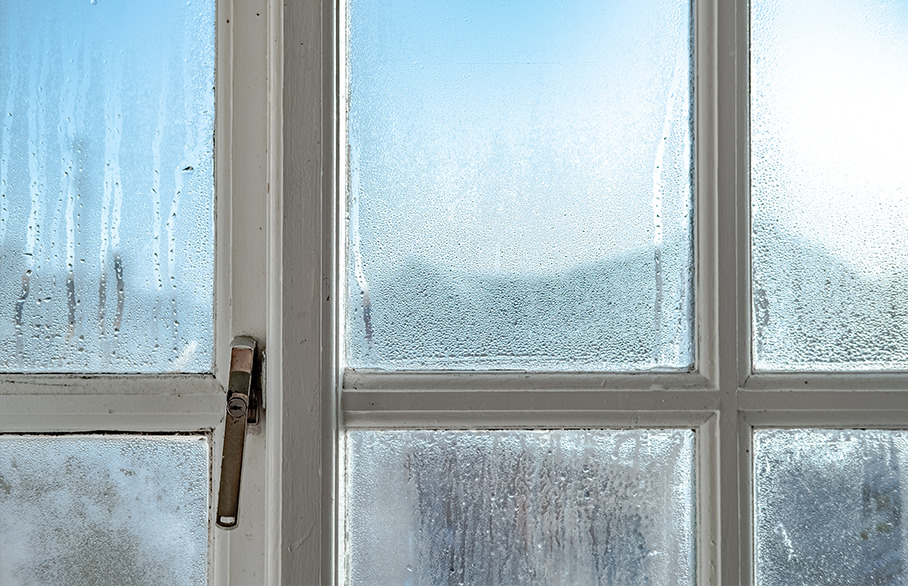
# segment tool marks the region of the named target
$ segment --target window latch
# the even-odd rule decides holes
[[[231,344],[231,357],[227,393],[226,418],[216,518],[216,525],[226,529],[232,529],[237,526],[240,485],[246,432],[247,424],[255,424],[258,419],[259,398],[253,384],[255,375],[256,339],[246,336],[240,336],[235,338]]]

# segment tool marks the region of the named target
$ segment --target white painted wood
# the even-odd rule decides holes
[[[908,376],[904,373],[783,374],[750,372],[750,327],[747,123],[747,2],[697,1],[697,152],[698,348],[696,373],[600,374],[458,373],[387,374],[349,371],[343,374],[343,398],[338,409],[339,352],[337,284],[343,277],[339,244],[343,239],[337,177],[342,177],[337,118],[336,37],[336,2],[293,3],[219,0],[218,39],[216,366],[214,375],[6,375],[0,376],[0,432],[49,433],[87,431],[183,432],[215,430],[213,464],[216,483],[228,344],[235,333],[249,333],[265,341],[267,352],[267,409],[261,425],[250,433],[241,505],[242,529],[229,534],[214,531],[213,581],[218,584],[309,584],[338,582],[343,564],[338,538],[342,499],[337,479],[343,464],[336,442],[345,427],[515,428],[526,427],[692,427],[698,430],[699,582],[706,584],[752,583],[752,493],[751,440],[754,427],[867,427],[908,428]]]
[[[273,202],[269,196],[271,145],[269,77],[269,50],[270,45],[269,4],[266,0],[234,1],[230,14],[221,15],[220,21],[231,32],[229,125],[231,134],[229,158],[224,162],[230,175],[230,208],[229,232],[220,242],[221,248],[228,247],[230,259],[225,269],[230,271],[230,303],[220,308],[230,319],[227,343],[236,335],[249,335],[256,338],[267,355],[269,336],[268,327],[270,266],[267,261],[270,250],[269,229]],[[261,423],[250,427],[247,433],[240,495],[238,528],[228,532],[216,528],[216,537],[229,536],[229,559],[225,584],[257,584],[266,582],[269,541],[265,537],[271,522],[268,513],[272,498],[267,471],[267,443],[264,431],[271,418],[270,413],[262,415]],[[215,467],[215,485],[219,478],[220,456]],[[222,369],[228,365],[229,355],[225,350]],[[265,395],[272,393],[270,381],[266,381]],[[216,431],[219,438],[224,434],[219,427]]]
[[[218,0],[216,27],[217,41],[215,78],[216,82],[215,125],[215,260],[215,348],[213,371],[223,385],[227,384],[227,369],[219,363],[229,352],[231,337],[232,312],[228,310],[232,301],[232,282],[233,272],[230,267],[232,256],[230,244],[233,229],[232,198],[233,169],[230,163],[233,144],[232,119],[233,87],[233,0]]]
[[[696,156],[694,160],[696,209],[695,240],[697,279],[695,293],[697,328],[697,372],[708,381],[709,388],[718,388],[719,372],[719,334],[717,325],[719,321],[717,252],[719,247],[717,239],[718,187],[717,159],[718,155],[717,117],[718,113],[717,70],[717,19],[716,0],[703,0],[695,3],[696,16],[695,23],[695,60],[696,68],[694,86],[696,101],[695,140]]]
[[[716,227],[716,262],[718,297],[718,308],[715,316],[718,333],[718,380],[722,396],[719,415],[718,452],[719,484],[718,490],[719,524],[719,561],[718,584],[738,584],[747,581],[743,575],[745,548],[741,533],[747,522],[741,518],[747,513],[740,509],[742,492],[748,490],[742,485],[739,472],[742,464],[739,443],[739,420],[737,412],[737,389],[743,373],[741,363],[742,347],[748,343],[740,327],[745,318],[741,314],[743,268],[741,260],[747,253],[741,240],[742,216],[745,199],[741,184],[741,171],[744,160],[740,147],[744,139],[738,124],[740,117],[740,66],[742,62],[738,34],[739,4],[735,2],[719,2],[717,9],[717,98],[716,131],[718,151],[717,160]]]
[[[854,411],[842,409],[786,411],[746,411],[741,413],[748,424],[756,428],[782,428],[865,429],[871,428],[882,429],[908,429],[908,410],[903,409],[871,409]]]
[[[0,396],[11,395],[68,395],[87,394],[119,396],[163,395],[168,396],[195,395],[219,395],[224,391],[219,382],[211,375],[61,375],[23,374],[21,375],[0,375]]]
[[[284,583],[337,583],[343,572],[342,492],[337,481],[344,457],[336,448],[345,428],[475,428],[692,426],[698,433],[698,563],[700,584],[749,584],[753,582],[751,442],[754,427],[908,427],[908,377],[903,374],[755,374],[751,372],[748,130],[748,1],[703,0],[696,2],[696,78],[697,306],[698,326],[697,369],[696,373],[590,374],[427,372],[400,374],[340,370],[339,291],[343,291],[343,221],[343,198],[339,191],[344,177],[342,125],[334,114],[343,97],[343,59],[336,59],[338,22],[343,23],[343,2],[324,1],[284,7],[284,131],[282,307],[271,319],[281,319],[282,426],[281,579]]]
[[[697,448],[698,538],[697,547],[699,584],[719,584],[723,567],[721,560],[724,550],[721,498],[722,480],[720,437],[722,417],[719,411],[728,389],[721,389],[723,360],[720,350],[721,344],[728,342],[727,333],[720,331],[720,280],[718,254],[719,196],[718,159],[719,155],[718,114],[718,13],[716,0],[699,0],[694,3],[695,17],[695,137],[696,219],[695,246],[697,263],[696,312],[698,338],[697,351],[697,366],[699,374],[706,382],[705,386],[714,391],[711,398],[711,417],[697,429]]]
[[[744,391],[740,394],[739,405],[742,410],[748,412],[770,412],[775,411],[798,412],[802,418],[807,416],[805,412],[840,412],[857,414],[866,411],[908,411],[908,390],[892,391],[888,390],[874,391],[859,391],[851,392],[839,390],[818,390],[814,391],[794,390],[792,391]],[[866,417],[863,413],[860,417]]]
[[[337,415],[335,397],[337,374],[334,351],[335,270],[334,243],[336,133],[334,44],[335,2],[323,1],[284,4],[283,103],[283,174],[281,316],[282,437],[281,567],[280,580],[282,584],[329,584],[335,581],[335,455]]]
[[[720,523],[718,515],[732,510],[728,501],[720,510],[720,491],[725,497],[730,484],[736,485],[730,494],[737,495],[737,441],[729,442],[735,453],[727,465],[719,466],[719,437],[737,436],[736,392],[738,387],[737,250],[733,242],[737,229],[736,204],[720,206],[718,164],[719,138],[717,131],[719,93],[716,86],[717,50],[717,2],[697,2],[697,163],[698,337],[697,373],[590,374],[490,373],[425,372],[402,374],[348,371],[344,373],[342,397],[343,426],[354,428],[373,427],[483,428],[522,427],[638,427],[691,426],[698,430],[700,583],[715,583],[739,571],[736,561],[721,567],[718,560],[719,551],[738,554],[737,521]],[[733,246],[720,255],[719,237]],[[342,250],[343,225],[334,227],[340,233],[335,245]],[[722,177],[735,189],[736,176]],[[725,139],[734,147],[736,133]],[[343,270],[334,275],[339,282],[343,280]],[[732,417],[717,415],[721,407]],[[735,85],[729,88],[733,106]],[[334,562],[341,572],[342,559]],[[725,233],[718,231],[724,221]]]
[[[344,429],[410,428],[415,429],[530,429],[539,428],[552,429],[681,428],[698,429],[716,414],[711,410],[697,410],[635,411],[627,409],[552,410],[452,411],[447,412],[408,410],[380,412],[373,411],[361,412],[344,411]]]
[[[270,189],[280,182],[281,103],[282,3],[265,0],[217,0],[217,41],[215,149],[215,236],[215,353],[212,375],[0,375],[0,432],[59,433],[95,431],[206,433],[212,436],[212,507],[216,506],[217,483],[230,341],[237,334],[253,335],[264,343],[281,320],[280,285],[281,251],[280,189]],[[278,537],[280,506],[280,398],[270,401],[265,400],[275,412],[263,415],[262,423],[252,427],[248,436],[240,508],[240,529],[228,534],[211,526],[211,584],[279,584],[280,549]],[[274,369],[279,370],[279,351],[275,351]],[[276,392],[280,391],[280,376],[275,376]]]
[[[817,391],[908,391],[908,373],[823,373],[779,374],[759,373],[750,375],[746,380],[742,390],[755,392],[766,391]]]
[[[0,412],[0,432],[7,433],[15,432],[48,433],[98,431],[147,432],[163,431],[187,432],[212,429],[220,423],[224,409],[224,399],[220,393],[195,393],[181,395],[147,395],[80,394],[8,395],[3,397]]]
[[[719,430],[718,414],[714,411],[709,414],[709,418],[697,428],[697,491],[698,495],[697,508],[698,513],[697,568],[698,584],[719,584],[720,531],[719,454],[718,446]]]
[[[232,251],[229,244],[233,230],[232,196],[233,170],[231,164],[233,144],[232,110],[233,100],[233,51],[234,45],[233,0],[219,0],[216,25],[217,31],[215,159],[215,192],[216,196],[215,239],[215,352],[213,370],[222,385],[226,388],[229,365],[220,364],[229,354],[232,324],[232,313],[229,309],[232,301],[233,275],[231,268]],[[229,584],[230,552],[230,538],[214,524],[224,430],[222,424],[215,427],[212,434],[211,495],[209,506],[209,532],[210,548],[209,583],[220,586]]]
[[[563,390],[490,391],[480,388],[468,391],[347,391],[343,392],[342,407],[346,414],[358,413],[362,416],[369,413],[381,414],[411,412],[436,413],[442,415],[446,413],[469,412],[480,414],[488,413],[492,414],[506,411],[527,413],[552,411],[571,412],[622,410],[644,417],[646,413],[671,411],[680,412],[717,410],[722,396],[716,391],[585,391]]]
[[[502,372],[498,373],[450,371],[444,372],[384,373],[347,370],[344,374],[343,387],[346,392],[367,389],[378,391],[437,391],[480,390],[488,392],[546,390],[550,391],[565,390],[615,391],[620,390],[710,390],[715,388],[710,380],[698,373],[649,373],[627,374],[589,373],[544,373]]]
[[[700,582],[720,583],[719,545],[738,554],[737,538],[720,540],[720,477],[725,479],[721,491],[727,491],[728,479],[737,480],[737,456],[720,473],[718,440],[721,434],[736,436],[737,354],[736,283],[737,249],[733,246],[720,259],[718,241],[719,213],[732,230],[723,237],[734,244],[736,206],[719,206],[717,164],[716,17],[716,2],[697,2],[697,123],[698,263],[697,304],[699,320],[698,373],[583,374],[421,372],[404,374],[348,371],[344,372],[342,409],[345,427],[504,428],[519,427],[640,427],[691,426],[698,430]],[[733,413],[730,425],[724,416],[722,427],[717,413],[723,404]],[[725,522],[722,535],[737,533],[737,524]],[[719,277],[720,261],[730,266],[730,276]],[[738,564],[726,564],[724,575],[736,575]],[[720,312],[730,325],[720,332]]]
[[[740,546],[741,555],[739,560],[740,566],[739,573],[741,577],[741,584],[754,584],[754,538],[753,529],[754,525],[753,504],[753,461],[752,457],[753,435],[753,427],[747,420],[743,413],[739,413],[737,418],[739,435],[738,444],[738,472],[740,489],[738,495]]]
[[[268,182],[266,188],[268,207],[267,296],[263,299],[267,304],[267,349],[264,367],[267,389],[264,398],[264,453],[266,516],[265,533],[262,539],[265,547],[264,584],[282,584],[282,554],[283,440],[283,376],[282,366],[283,332],[282,291],[284,257],[283,250],[283,95],[284,63],[283,2],[268,0],[268,7],[268,172]]]

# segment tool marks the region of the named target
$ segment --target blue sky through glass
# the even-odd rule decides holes
[[[76,1],[0,2],[0,236],[0,370],[117,372],[210,371],[213,336],[213,246],[214,0]]]
[[[908,59],[908,3],[895,0],[753,0],[751,18],[751,150],[755,364],[760,370],[908,370],[908,253],[904,237],[908,222]]]
[[[389,313],[407,294],[395,287],[411,280],[407,272],[439,271],[468,290],[484,287],[473,280],[558,280],[544,287],[596,295],[572,271],[595,276],[597,263],[619,262],[623,290],[636,300],[620,310],[604,298],[588,310],[610,315],[611,325],[641,333],[627,348],[618,343],[601,360],[593,357],[604,341],[592,342],[581,366],[543,342],[494,350],[477,341],[480,337],[516,338],[527,334],[494,326],[439,345],[436,351],[456,361],[468,354],[510,355],[495,364],[504,367],[639,369],[660,366],[685,368],[690,362],[691,192],[691,34],[688,4],[680,1],[602,2],[449,2],[354,0],[348,4],[348,112],[351,305],[365,315],[350,315],[351,339],[361,336],[365,343],[355,353],[374,353],[363,364],[390,358],[407,327]],[[405,338],[433,338],[444,319],[428,310],[420,319],[429,328],[404,334]],[[454,312],[479,317],[492,311],[485,301],[469,298]],[[541,303],[526,320],[552,320],[553,314]],[[505,296],[515,296],[523,285],[511,283]],[[595,327],[582,319],[571,328],[582,330]],[[440,302],[433,294],[424,294],[425,305]],[[568,308],[567,291],[554,303]],[[355,307],[360,296],[369,296],[366,305]]]

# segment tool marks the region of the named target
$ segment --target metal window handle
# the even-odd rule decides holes
[[[256,423],[258,407],[253,388],[253,381],[256,346],[255,338],[240,336],[234,339],[231,345],[231,359],[227,393],[226,420],[216,518],[216,525],[226,529],[231,529],[237,527],[240,484],[247,423]]]

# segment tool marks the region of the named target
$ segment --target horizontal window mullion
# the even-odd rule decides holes
[[[856,373],[815,373],[755,374],[747,378],[744,385],[745,391],[807,391],[811,392],[830,391],[863,391],[904,392],[908,391],[908,373]]]
[[[493,425],[509,412],[518,419],[544,418],[558,420],[563,417],[574,420],[585,419],[596,422],[611,413],[624,421],[628,417],[645,417],[651,414],[677,412],[679,421],[690,420],[690,413],[703,414],[713,412],[719,407],[719,393],[712,391],[586,391],[582,390],[532,391],[469,390],[465,391],[383,391],[373,390],[345,390],[342,399],[342,408],[348,419],[360,417],[377,419],[418,417],[430,414],[438,423],[447,424],[452,417],[480,422],[486,417]]]
[[[869,429],[873,428],[890,429],[908,429],[908,409],[878,409],[858,410],[844,409],[776,410],[742,411],[743,416],[747,423],[755,428],[800,428]]]
[[[62,374],[56,375],[34,374],[8,374],[0,376],[0,396],[25,395],[61,395],[65,396],[86,394],[103,395],[157,395],[168,396],[191,395],[213,395],[223,392],[220,384],[211,374],[197,375],[138,374],[134,375],[98,375]]]
[[[225,411],[225,402],[222,392],[215,393],[196,393],[183,395],[93,394],[76,394],[68,395],[52,394],[8,395],[2,397],[3,408],[0,412],[0,433],[33,432],[122,431],[126,432],[149,431],[159,432],[208,430],[217,426],[223,418]]]
[[[811,413],[829,413],[842,412],[846,418],[850,417],[859,422],[865,420],[870,412],[901,413],[897,416],[904,419],[908,411],[908,390],[890,390],[876,391],[833,391],[829,390],[809,391],[743,391],[738,394],[738,408],[745,413],[770,412],[779,412],[797,417],[809,417]]]
[[[675,389],[686,391],[710,391],[714,387],[708,379],[696,373],[649,373],[627,374],[561,373],[459,372],[455,371],[398,373],[347,370],[343,376],[343,390],[408,391],[553,391],[569,390],[606,391],[612,392],[621,390],[640,391]]]
[[[711,411],[616,411],[612,410],[568,411],[420,411],[349,411],[344,413],[344,426],[348,429],[379,428],[408,429],[568,429],[593,428],[599,429],[618,428],[697,428],[715,414]]]

